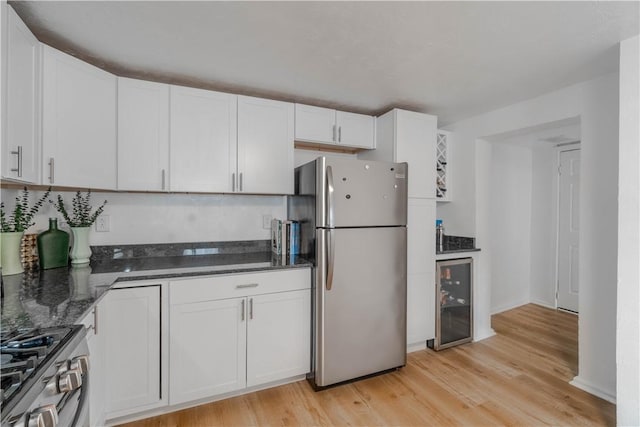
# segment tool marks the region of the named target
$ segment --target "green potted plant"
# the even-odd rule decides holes
[[[21,262],[20,253],[20,246],[24,232],[35,223],[34,218],[46,199],[48,198],[50,191],[50,187],[31,207],[29,201],[29,191],[25,186],[21,193],[16,196],[15,205],[10,215],[8,218],[4,208],[4,203],[0,203],[0,260],[2,268],[2,275],[10,275],[22,273],[24,270]]]
[[[106,199],[94,212],[90,202],[91,192],[89,189],[84,197],[78,190],[72,201],[72,213],[70,215],[66,208],[62,196],[58,195],[56,202],[52,202],[55,208],[63,217],[71,229],[73,237],[73,242],[70,256],[72,265],[86,264],[90,262],[91,250],[89,244],[89,231],[91,226],[102,213],[107,202]]]

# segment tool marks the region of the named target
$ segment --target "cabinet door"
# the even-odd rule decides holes
[[[435,228],[436,204],[435,200],[409,198],[408,203],[407,246],[407,343],[413,344],[435,338]]]
[[[102,314],[103,301],[95,306],[91,311],[80,323],[84,325],[87,330],[87,342],[89,350],[90,377],[89,398],[89,426],[94,427],[105,425],[105,381],[106,377],[104,368],[105,358],[104,333],[96,333],[97,318]]]
[[[170,311],[171,320],[170,333],[170,404],[173,405],[236,390],[245,387],[246,379],[246,298],[232,298],[212,301],[172,305]]]
[[[338,144],[342,146],[367,148],[374,149],[374,133],[375,121],[374,117],[366,115],[339,111],[336,111],[336,124],[338,128]]]
[[[295,291],[261,295],[249,298],[247,344],[247,383],[248,387],[307,373],[310,369],[310,290]]]
[[[437,117],[403,110],[396,110],[396,162],[409,162],[408,197],[435,198],[436,170],[436,161],[435,157],[436,147]]]
[[[337,140],[337,128],[335,127],[336,119],[336,110],[300,104],[295,104],[295,139],[298,141],[329,144],[335,144]]]
[[[143,191],[158,190],[166,190],[169,161],[169,85],[118,77],[118,190],[139,190]]]
[[[43,138],[42,142],[43,160],[42,180],[44,184],[102,189],[116,189],[116,80],[115,76],[66,54],[44,45],[43,64]]]
[[[161,335],[160,300],[161,285],[110,290],[105,301],[105,307],[99,315],[98,333],[101,333],[100,328],[104,328],[105,340],[105,351],[104,356],[106,375],[106,406],[107,418],[125,413],[134,408],[146,407],[161,401],[161,356],[160,339]]]
[[[170,183],[170,191],[228,192],[233,191],[233,181],[236,171],[237,96],[229,94],[176,86],[170,86],[170,166],[171,170]]]
[[[294,112],[294,104],[244,96],[238,96],[238,157],[239,191],[250,193],[264,193],[293,194]]]
[[[3,138],[3,154],[2,177],[33,183],[38,182],[39,124],[38,104],[40,67],[40,44],[11,7],[4,5],[7,15],[7,41],[6,74],[7,82],[6,93],[6,120],[2,123],[6,133]]]

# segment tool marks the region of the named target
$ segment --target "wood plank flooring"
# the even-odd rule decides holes
[[[305,380],[303,381],[128,424],[128,427],[213,426],[441,426],[457,425],[480,426],[512,426],[571,425],[590,426],[615,425],[615,405],[584,392],[567,383],[577,374],[577,316],[530,304],[492,316],[492,325],[497,335],[488,339],[437,352],[427,350],[410,353],[406,367],[398,371],[315,393]]]

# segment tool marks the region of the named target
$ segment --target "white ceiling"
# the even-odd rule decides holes
[[[68,1],[10,1],[40,40],[120,75],[332,107],[351,111],[377,114],[396,106],[438,115],[442,125],[618,70],[617,42],[639,33],[640,2],[292,2]]]

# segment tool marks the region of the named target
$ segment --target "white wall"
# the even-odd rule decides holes
[[[262,228],[262,215],[270,215],[275,218],[284,218],[286,214],[286,205],[284,196],[258,196],[236,195],[131,193],[102,193],[96,192],[91,195],[94,207],[104,200],[108,201],[104,213],[110,217],[110,232],[98,232],[93,228],[90,235],[90,245],[97,245],[167,243],[186,242],[248,240],[262,240],[270,238],[269,230]],[[27,231],[29,233],[43,231],[48,227],[48,217],[58,217],[61,224],[62,218],[48,202],[37,217],[37,223]],[[17,191],[2,189],[2,199],[11,211]],[[70,211],[71,200],[75,193],[66,191],[63,196]],[[41,195],[41,192],[31,192],[32,200]],[[50,198],[54,199],[59,192],[53,192]]]
[[[581,122],[582,141],[581,154],[580,246],[579,345],[579,373],[572,383],[614,402],[616,394],[616,375],[615,354],[616,342],[617,238],[618,207],[617,202],[618,170],[618,132],[619,76],[615,74],[584,84],[581,100],[582,107]]]
[[[491,284],[491,313],[501,312],[529,302],[531,247],[532,177],[532,149],[504,143],[492,143],[492,163],[490,182],[490,228],[491,238],[488,243],[491,249],[491,271],[493,272]]]
[[[580,262],[579,374],[573,383],[582,388],[611,400],[615,400],[615,330],[617,251],[617,234],[611,231],[617,229],[618,139],[618,74],[614,73],[456,123],[446,128],[454,133],[455,144],[469,151],[459,158],[453,153],[451,162],[456,198],[447,206],[438,206],[438,216],[444,218],[449,231],[468,230],[471,235],[475,234],[480,248],[487,248],[491,239],[490,172],[492,167],[490,143],[481,138],[542,125],[547,123],[579,117],[582,140],[581,203],[580,207],[581,227]],[[479,294],[489,295],[485,300],[478,300],[474,319],[481,328],[478,332],[480,337],[490,335],[490,281],[496,275],[486,270],[478,279],[477,288]],[[493,253],[483,249],[479,263],[490,266]],[[463,195],[469,200],[457,199]]]
[[[557,161],[558,151],[551,145],[540,144],[532,148],[532,171],[531,204],[532,208],[530,232],[531,232],[530,301],[540,305],[555,308],[556,277],[557,225],[557,191],[558,187],[557,172]]]
[[[619,180],[618,201],[619,205],[618,228],[618,243],[617,356],[617,424],[623,426],[640,426],[640,289],[640,229],[639,225],[640,213],[640,175],[638,165],[640,165],[640,127],[638,118],[640,117],[640,85],[639,81],[640,69],[640,49],[639,36],[621,42],[620,72],[619,165]]]

